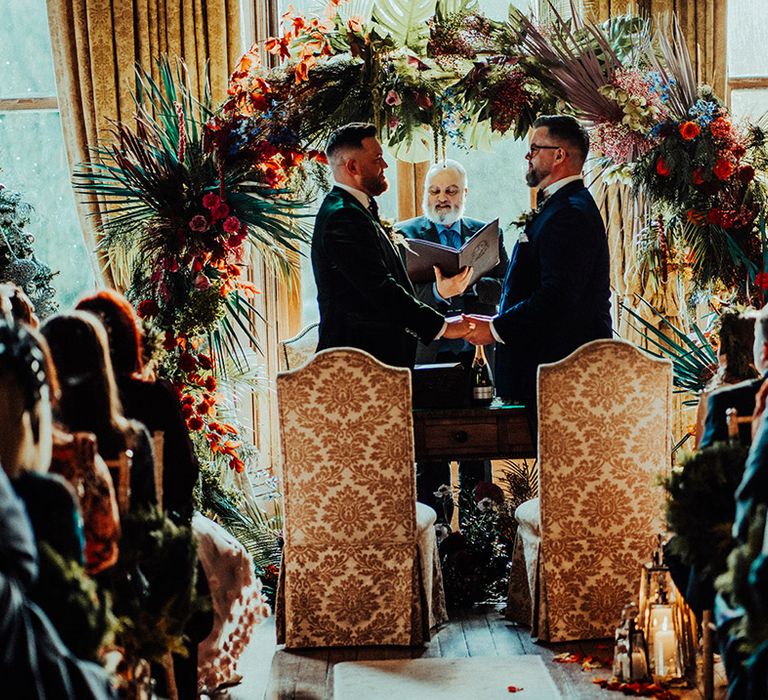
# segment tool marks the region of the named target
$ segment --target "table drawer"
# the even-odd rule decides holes
[[[416,442],[423,446],[424,455],[446,456],[451,455],[456,458],[477,453],[495,453],[498,449],[498,426],[496,420],[469,421],[458,424],[455,420],[430,419],[417,426]]]

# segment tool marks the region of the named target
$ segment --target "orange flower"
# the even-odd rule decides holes
[[[735,166],[729,161],[725,159],[719,159],[713,169],[713,172],[718,179],[722,181],[729,179],[735,173]]]
[[[679,132],[684,140],[689,141],[693,140],[699,135],[701,130],[699,126],[696,122],[690,121],[686,121],[681,124],[679,128]]]
[[[350,32],[357,33],[362,33],[363,29],[362,18],[358,16],[353,16],[348,19],[347,26]]]
[[[697,225],[702,225],[704,222],[705,216],[702,212],[692,209],[687,212],[687,218],[690,223]]]
[[[280,38],[271,37],[266,40],[265,45],[266,50],[273,55],[277,55],[281,58],[290,58],[289,43],[292,35],[288,33]]]

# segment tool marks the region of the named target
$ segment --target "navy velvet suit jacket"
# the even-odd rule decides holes
[[[768,374],[760,378],[747,380],[731,386],[721,388],[710,394],[707,400],[707,411],[702,439],[699,444],[700,448],[711,446],[715,441],[728,441],[728,429],[726,417],[726,410],[734,407],[740,417],[751,416],[754,412],[757,393]],[[739,426],[741,444],[748,445],[752,442],[751,425],[746,423]]]
[[[352,194],[335,186],[324,200],[317,215],[312,242],[312,265],[317,286],[320,317],[318,350],[335,347],[354,347],[367,351],[384,363],[404,367],[414,367],[417,338],[426,343],[434,339],[443,325],[444,317],[433,309],[417,300],[400,255],[372,215]]]
[[[603,221],[590,193],[579,180],[567,184],[548,198],[539,211],[528,224],[514,248],[504,282],[499,314],[493,324],[504,343],[496,346],[496,386],[498,396],[534,403],[536,394],[536,374],[539,364],[561,360],[586,342],[613,336],[610,308],[609,253]]]

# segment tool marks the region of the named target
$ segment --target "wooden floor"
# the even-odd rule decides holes
[[[345,648],[287,651],[274,644],[274,623],[270,620],[255,629],[251,642],[241,660],[240,671],[243,675],[243,682],[225,693],[216,695],[216,700],[331,700],[333,696],[333,666],[340,661],[381,659],[442,657],[451,658],[468,657],[491,657],[533,654],[541,656],[565,700],[603,698],[607,700],[623,698],[622,694],[602,690],[592,682],[593,678],[607,678],[610,674],[608,667],[584,672],[579,664],[561,664],[550,661],[554,655],[566,652],[609,658],[612,654],[610,640],[599,642],[572,642],[550,645],[532,643],[528,630],[507,622],[495,608],[467,613],[453,613],[449,624],[443,627],[426,647],[413,649],[385,647]],[[696,690],[686,690],[679,693],[680,700],[702,700],[702,695]],[[724,680],[721,676],[716,679],[716,700],[725,698]]]

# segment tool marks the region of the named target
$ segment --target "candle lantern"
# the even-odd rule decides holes
[[[651,561],[643,566],[640,585],[638,627],[643,630],[648,649],[649,672],[653,675],[654,679],[683,677],[694,673],[697,641],[697,626],[695,617],[676,588],[670,576],[668,567],[663,565],[663,537],[659,534],[659,543]]]
[[[622,614],[622,621],[615,634],[613,674],[619,681],[630,682],[642,680],[648,676],[648,665],[647,650],[643,630],[636,627],[636,618],[639,610],[635,603],[630,603],[624,607]]]

